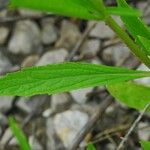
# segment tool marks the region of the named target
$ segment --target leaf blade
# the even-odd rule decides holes
[[[149,39],[150,39],[150,30],[146,24],[138,17],[134,16],[135,17],[130,17],[122,16],[121,18],[130,34],[136,39],[137,36],[141,36],[146,38]],[[127,8],[132,9],[126,2],[125,0],[117,0],[118,6],[119,7]]]
[[[27,68],[17,72],[9,74],[5,76],[0,78],[0,95],[10,95],[25,96],[29,96],[37,94],[51,94],[61,92],[65,92],[70,90],[74,90],[80,88],[84,88],[94,86],[105,85],[109,83],[113,83],[122,81],[131,80],[137,78],[145,77],[150,76],[150,72],[147,72],[130,70],[122,68],[114,67],[110,67],[102,65],[98,65],[82,63],[64,63],[60,64],[56,64],[44,66]]]
[[[120,102],[127,105],[129,107],[141,110],[143,110],[147,103],[148,104],[150,101],[149,95],[150,91],[150,87],[146,87],[146,86],[130,82],[122,82],[124,83],[119,83],[111,85],[107,85],[107,88],[111,95],[113,96]]]
[[[28,143],[26,138],[24,134],[20,128],[17,124],[15,120],[11,115],[8,119],[8,121],[10,128],[17,140],[20,146],[21,150],[31,150],[30,145]]]
[[[11,0],[10,2],[10,6],[15,7],[27,8],[32,9],[40,10],[46,12],[50,12],[55,13],[59,15],[69,16],[70,17],[75,17],[83,19],[88,19],[99,20],[103,19],[104,16],[95,9],[97,8],[94,8],[94,5],[92,5],[91,1],[83,0],[58,0],[60,1],[54,0],[44,0],[42,3],[41,0]]]
[[[150,150],[150,142],[148,141],[140,141],[141,145],[143,149],[144,150]]]

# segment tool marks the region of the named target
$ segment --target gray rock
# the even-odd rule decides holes
[[[37,139],[32,135],[29,137],[29,143],[31,147],[32,150],[43,150],[42,146],[41,145]]]
[[[100,40],[95,40],[91,39],[93,40],[87,40],[80,49],[81,50],[81,54],[84,55],[88,54],[89,55],[96,56],[98,51],[99,51],[100,45],[101,44]]]
[[[73,98],[77,103],[82,104],[86,102],[87,98],[87,94],[91,92],[93,88],[83,88],[85,89],[80,89],[71,91],[70,93]]]
[[[0,17],[6,17],[7,15],[7,10],[5,9],[3,10],[1,10],[0,13]]]
[[[17,22],[15,27],[14,32],[9,42],[8,49],[9,47],[9,51],[15,54],[19,54],[20,53],[24,54],[28,54],[32,52],[39,51],[41,48],[41,36],[39,28],[36,23],[35,23],[32,21],[26,20],[28,21],[21,21]]]
[[[46,95],[38,95],[40,96],[26,97],[21,97],[18,101],[17,106],[22,110],[27,113],[31,113],[29,112],[34,111],[42,107],[42,105],[48,104],[46,103],[48,102],[49,104],[50,97]]]
[[[106,149],[109,150],[115,150],[116,148],[115,144],[111,143],[109,143],[108,145],[107,143]]]
[[[114,32],[107,26],[106,25],[104,22],[99,22],[101,23],[97,23],[97,24],[91,31],[89,35],[92,36],[100,38],[112,38],[114,36]],[[89,25],[92,23],[94,22],[89,22]]]
[[[9,29],[5,27],[0,27],[0,44],[4,44],[5,43],[9,33]]]
[[[32,109],[28,104],[27,101],[31,100],[30,99],[29,97],[21,97],[17,103],[17,107],[21,109],[23,111],[27,113],[31,113]]]
[[[8,96],[10,97],[4,96],[0,96],[0,110],[1,112],[5,112],[7,110],[12,106],[12,102],[14,97]]]
[[[39,60],[39,56],[37,55],[31,55],[27,57],[23,60],[23,61],[21,66],[24,67],[30,67],[35,65],[38,61]]]
[[[78,133],[87,122],[88,120],[88,115],[85,113],[81,112],[77,110],[72,111],[70,110],[64,112],[63,113],[57,114],[56,115],[54,118],[54,127],[56,132],[58,136],[62,141],[65,147],[68,148],[70,147],[73,142],[74,139]]]
[[[8,0],[0,0],[0,10],[5,9],[8,4]]]
[[[42,40],[43,44],[51,44],[55,42],[56,42],[58,36],[57,31],[57,30],[54,25],[53,22],[53,20],[51,19],[46,19],[48,20],[44,20],[42,26],[42,32],[41,30],[42,34],[41,32],[42,36]]]
[[[143,128],[149,126],[149,123],[145,122],[140,122],[138,125],[138,131],[139,139],[142,140],[149,141],[150,137],[150,129],[148,128]],[[144,129],[141,129],[142,128]]]
[[[6,116],[4,116],[1,112],[0,114],[0,127],[3,126],[7,125],[7,120]]]
[[[120,62],[121,60],[129,55],[129,51],[127,47],[124,45],[120,44],[115,46],[109,47],[104,50],[103,57],[107,60],[111,59],[116,63]]]
[[[39,11],[27,9],[20,9],[18,10],[21,16],[28,17],[41,17],[42,15],[43,14]]]
[[[81,35],[79,30],[77,26],[74,24],[70,22],[65,20],[65,21],[62,22],[61,32],[60,35],[60,39],[57,41],[56,46],[57,47],[62,47],[70,50],[71,49],[72,49],[80,37]]]
[[[37,66],[40,66],[49,64],[63,62],[67,56],[68,54],[68,52],[64,49],[57,49],[55,50],[46,52],[40,59],[38,63],[37,62]]]
[[[136,82],[147,85],[148,87],[150,84],[150,77],[145,77],[147,78],[143,78],[135,80]],[[149,69],[146,65],[142,64],[138,67],[137,71],[138,70],[146,71],[150,71]]]
[[[50,117],[53,113],[54,113],[52,109],[49,108],[45,110],[44,111],[42,114],[43,117],[46,118]]]
[[[1,140],[0,141],[0,148],[4,148],[3,147],[10,138],[11,136],[12,138],[12,133],[10,129],[8,128],[5,132]]]
[[[47,142],[47,149],[50,150],[64,150],[65,149],[62,143],[59,141],[55,132],[53,118],[52,119],[51,117],[47,119],[46,124],[46,129],[47,139],[48,137]]]
[[[67,93],[62,93],[60,94],[56,94],[52,95],[51,100],[51,107],[54,112],[58,112],[63,111],[69,108],[72,101],[72,100],[71,96]]]
[[[12,67],[12,65],[8,59],[9,58],[6,58],[0,51],[0,75],[3,71],[4,72],[8,70]]]

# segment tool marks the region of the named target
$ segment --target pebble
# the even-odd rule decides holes
[[[86,102],[87,98],[87,94],[93,91],[91,90],[94,88],[83,88],[85,89],[80,89],[71,91],[70,93],[74,100],[76,102],[80,104],[84,104]]]
[[[3,10],[5,7],[6,9],[6,7],[8,4],[8,0],[0,0],[0,10]]]
[[[32,10],[26,9],[19,9],[18,11],[21,16],[28,17],[36,17],[34,18],[38,17],[42,17],[42,15],[41,11]]]
[[[9,58],[6,58],[0,51],[0,74],[10,69],[12,66],[11,62],[7,59]]]
[[[46,122],[46,129],[47,139],[48,137],[47,142],[47,149],[50,150],[65,150],[63,143],[59,140],[57,136],[55,131],[54,126],[53,118],[51,117],[49,117]]]
[[[48,44],[52,44],[52,43],[56,42],[56,41],[58,37],[58,33],[57,35],[58,32],[56,28],[53,23],[53,20],[51,19],[46,19],[48,20],[43,20],[42,25],[42,29],[41,33],[42,39],[43,44],[48,45]]]
[[[37,110],[40,106],[41,108],[44,104],[48,104],[47,103],[50,99],[50,97],[46,95],[38,95],[40,96],[26,97],[20,97],[20,99],[18,101],[17,106],[22,110],[27,113],[32,113],[30,112]]]
[[[3,136],[0,141],[0,147],[3,147],[10,138],[12,135],[12,133],[10,129],[9,128],[7,129],[6,130]]]
[[[135,81],[139,83],[144,84],[148,86],[150,85],[150,77],[148,77],[144,78],[136,79]],[[142,64],[138,67],[137,71],[138,70],[145,71],[149,71],[149,69],[146,65]]]
[[[56,43],[56,47],[62,47],[67,49],[70,50],[74,47],[78,40],[81,36],[81,34],[77,26],[77,25],[74,24],[69,21],[64,20],[62,23],[60,34],[60,37]]]
[[[106,25],[104,22],[98,22],[100,23],[96,23],[98,24],[93,28],[89,34],[89,36],[96,37],[102,39],[107,38],[111,38],[115,35],[113,31],[107,26]],[[93,21],[89,22],[89,25],[94,22],[91,22]]]
[[[88,40],[85,42],[84,43],[82,47],[80,48],[81,54],[82,55],[89,55],[96,56],[100,48],[101,42],[102,41],[98,40],[92,39],[93,40]]]
[[[114,144],[110,143],[106,145],[106,150],[115,150],[116,148],[116,146]]]
[[[24,21],[21,21],[17,22],[12,36],[9,42],[8,47],[9,51],[15,54],[30,54],[32,52],[37,52],[41,50],[41,36],[39,28],[35,22],[28,20]]]
[[[77,110],[71,111],[72,110],[67,110],[69,111],[66,111],[62,113],[56,114],[54,118],[54,127],[56,132],[58,136],[62,141],[65,147],[68,148],[70,147],[74,140],[74,139],[78,133],[83,127],[87,122],[88,120],[88,116],[87,114]]]
[[[24,67],[30,67],[35,65],[38,61],[39,60],[39,56],[37,55],[31,55],[27,57],[23,60],[23,61],[21,66]]]
[[[7,111],[12,105],[12,102],[14,97],[10,96],[0,96],[0,111],[3,112]]]
[[[42,146],[41,145],[37,139],[32,135],[29,137],[29,143],[32,150],[43,150]]]
[[[140,122],[138,125],[138,133],[140,140],[142,140],[149,141],[150,139],[150,129],[149,128],[145,128],[144,130],[144,127],[148,127],[149,125],[149,123],[147,122]],[[142,127],[143,129],[141,129]]]
[[[67,93],[62,93],[60,94],[56,94],[52,95],[51,100],[51,107],[54,112],[60,112],[65,110],[69,108],[71,104],[72,100],[72,97]]]
[[[68,54],[67,50],[66,50],[62,48],[61,49],[57,49],[49,51],[44,54],[43,55],[40,59],[36,65],[39,66],[50,64],[54,63],[58,63],[63,62],[68,55]]]
[[[7,120],[6,116],[1,113],[0,114],[0,127],[2,127],[6,125],[7,125]]]
[[[120,62],[121,60],[129,55],[129,51],[127,47],[124,45],[120,44],[118,45],[106,48],[103,53],[103,56],[105,60],[110,61],[110,59],[114,61],[116,63]]]
[[[5,44],[7,38],[9,33],[9,29],[6,27],[0,27],[0,45]]]

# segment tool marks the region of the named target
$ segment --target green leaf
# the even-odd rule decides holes
[[[57,14],[66,16],[75,17],[83,19],[102,20],[104,20],[108,13],[116,15],[135,16],[139,15],[139,13],[137,10],[125,8],[106,8],[103,3],[103,0],[58,0],[43,0],[41,3],[41,0],[10,0],[10,6],[13,7],[18,7],[31,9],[40,10],[46,12],[56,13]]]
[[[90,142],[87,146],[86,150],[96,150],[95,146],[91,143]]]
[[[27,68],[17,72],[13,73],[11,73],[5,76],[0,78],[0,95],[12,95],[25,96],[29,96],[37,94],[51,94],[55,93],[68,91],[77,89],[82,88],[90,87],[94,86],[105,85],[109,83],[114,83],[122,81],[130,80],[138,78],[150,76],[150,72],[137,71],[125,69],[124,68],[112,67],[107,67],[109,66],[81,63],[64,63],[60,64],[57,64],[44,66]]]
[[[141,145],[143,149],[144,150],[150,150],[150,141],[140,141]]]
[[[129,107],[141,110],[145,108],[144,107],[150,102],[150,87],[146,87],[146,86],[130,82],[122,82],[124,83],[119,83],[108,85],[107,88],[111,95],[113,96],[120,102],[127,105]]]
[[[20,146],[21,150],[31,150],[31,149],[24,134],[20,128],[17,124],[14,118],[13,117],[9,117],[8,121],[10,128],[12,132],[16,138]]]
[[[134,16],[129,17],[125,16],[122,16],[121,18],[125,25],[128,31],[133,37],[136,41],[137,36],[141,36],[146,38],[149,39],[150,39],[150,30],[146,24],[138,17]],[[132,9],[126,2],[125,0],[117,0],[118,6],[119,7],[127,8]]]
[[[122,16],[139,16],[142,14],[138,11],[140,10],[126,8],[122,7],[106,7],[106,10],[108,14],[110,14]]]
[[[61,15],[67,16],[80,18],[84,19],[88,19],[99,20],[104,19],[104,18],[103,14],[98,11],[98,5],[96,7],[96,4],[98,4],[100,5],[100,0],[99,2],[96,0],[42,0],[44,1],[38,0],[10,0],[10,6],[13,7],[19,7],[33,9],[40,10],[46,12],[50,12],[55,13]]]
[[[147,53],[147,55],[150,55],[150,40],[146,38],[139,36],[137,38],[139,44],[140,42],[140,45],[144,48]]]

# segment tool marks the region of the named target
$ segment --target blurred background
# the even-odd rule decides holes
[[[123,66],[130,68],[146,70],[147,68],[142,64],[130,53],[128,49],[112,31],[102,22],[87,21],[53,15],[30,10],[21,9],[13,10],[5,8],[6,0],[0,0],[0,76],[4,75],[9,72],[13,72],[25,67],[37,66],[68,61],[81,61],[98,64],[103,64],[113,66]],[[31,146],[32,150],[66,150],[69,146],[73,145],[75,137],[78,137],[78,132],[80,132],[83,127],[97,111],[101,104],[109,95],[105,88],[106,87],[95,87],[72,91],[67,93],[63,93],[50,96],[46,95],[42,95],[30,97],[0,97],[0,150],[18,150],[20,149],[16,140],[13,136],[8,126],[7,119],[9,115],[13,115],[24,132]],[[140,113],[134,109],[130,109],[114,100],[112,103],[103,114],[103,118],[98,118],[92,129],[87,135],[80,145],[80,149],[84,149],[88,142],[92,141],[98,150],[114,150],[121,140],[124,135],[138,115]],[[140,150],[139,140],[150,140],[150,115],[145,114],[143,118],[139,123],[136,129],[130,137],[124,149],[127,150]],[[149,26],[150,23],[150,0],[130,0],[129,3],[142,11],[144,19]],[[114,0],[105,0],[106,4],[112,6],[116,5]],[[138,82],[150,84],[150,79],[143,79]],[[124,26],[118,17],[114,17],[120,26]]]

